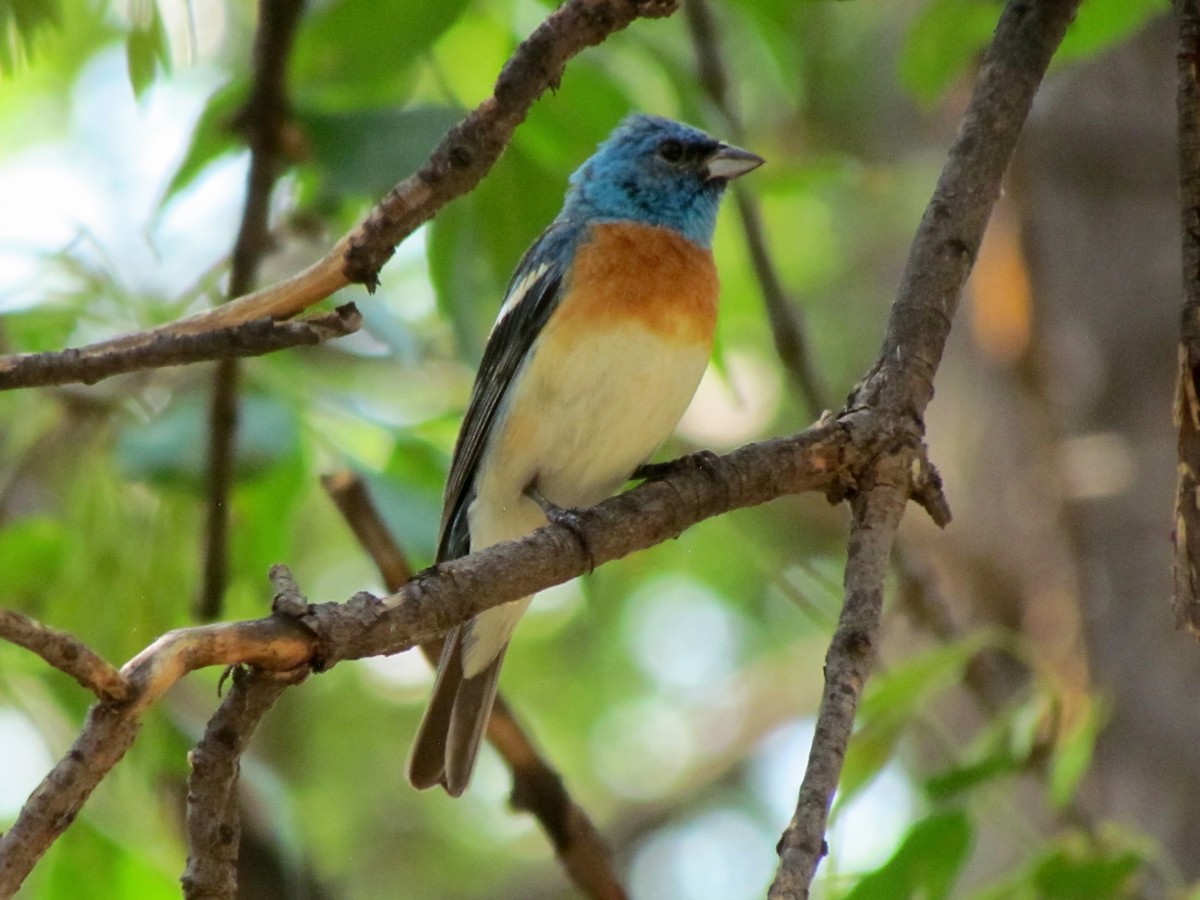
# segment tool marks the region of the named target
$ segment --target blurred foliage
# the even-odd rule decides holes
[[[614,839],[637,896],[738,899],[762,894],[806,757],[802,737],[819,702],[822,652],[838,608],[843,516],[811,497],[738,512],[543,596],[515,638],[504,687],[572,788]],[[446,467],[474,368],[512,266],[558,208],[567,176],[630,108],[683,117],[721,134],[726,124],[701,91],[683,15],[665,21],[640,23],[571,63],[559,88],[540,101],[489,178],[401,248],[375,297],[347,291],[367,312],[367,332],[334,345],[247,361],[244,371],[228,616],[255,617],[268,609],[267,566],[287,560],[313,600],[335,600],[381,585],[318,485],[319,474],[346,467],[364,475],[388,522],[418,565],[431,561]],[[249,1],[0,0],[0,131],[0,176],[12,222],[0,231],[0,345],[5,352],[51,349],[164,321],[215,297],[237,225],[246,156],[232,125],[246,93],[254,11]],[[994,0],[827,4],[742,0],[714,7],[747,144],[771,161],[752,181],[784,281],[802,302],[823,382],[842,397],[874,354],[891,290],[950,132],[938,105],[970,76],[999,13]],[[821,897],[963,896],[964,870],[981,897],[1126,897],[1157,858],[1133,830],[1087,835],[1066,826],[998,873],[979,832],[1015,816],[1017,833],[1039,828],[1005,798],[1013,784],[1043,775],[1046,806],[1066,808],[1089,762],[1100,713],[1061,733],[1046,727],[1056,688],[1032,677],[970,737],[946,735],[937,714],[978,652],[1025,654],[1019,638],[988,629],[945,644],[899,638],[869,688],[847,764]],[[0,601],[76,634],[113,661],[128,659],[165,630],[186,625],[200,558],[207,371],[199,366],[78,387],[0,395]],[[343,665],[288,693],[265,723],[243,770],[247,832],[275,853],[288,885],[270,896],[305,896],[313,879],[333,896],[434,898],[570,896],[547,843],[529,819],[509,813],[500,763],[486,756],[471,793],[460,801],[408,789],[401,765],[429,685],[427,667],[413,656]],[[407,3],[311,2],[290,69],[299,150],[275,205],[279,249],[266,264],[273,277],[296,271],[417,164],[456,117],[486,96],[504,60],[552,5],[531,0],[423,0]],[[30,880],[26,897],[172,897],[185,854],[179,825],[187,751],[215,704],[216,672],[183,683],[149,719],[137,744]],[[664,456],[701,445],[722,449],[804,426],[803,406],[785,392],[737,220],[727,211],[714,246],[723,278],[721,366]],[[16,648],[0,644],[0,721],[25,724],[0,738],[32,761],[0,775],[0,825],[77,731],[87,700],[75,686]],[[1129,34],[1162,4],[1141,0],[1088,0],[1066,47],[1071,57],[1094,53]],[[904,797],[896,829],[878,828],[882,783],[898,770]]]

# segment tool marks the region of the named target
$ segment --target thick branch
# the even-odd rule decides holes
[[[641,18],[658,18],[673,14],[679,0],[569,0],[542,23],[517,50],[500,75],[493,94],[445,136],[421,170],[395,186],[364,222],[339,240],[323,258],[292,277],[214,309],[157,328],[82,347],[77,352],[91,354],[129,351],[157,340],[164,335],[196,334],[261,318],[288,319],[353,282],[374,285],[379,269],[394,252],[394,246],[431,218],[447,202],[471,190],[492,167],[537,98],[558,83],[570,58]],[[17,357],[0,357],[0,388],[5,387],[4,379]]]
[[[908,496],[916,497],[939,523],[950,516],[936,472],[922,453],[924,412],[933,394],[933,383],[963,286],[975,258],[1003,176],[1038,87],[1078,5],[1078,0],[1008,0],[975,84],[972,97],[914,241],[879,357],[865,381],[856,389],[843,420],[853,428],[860,419],[874,430],[884,421],[900,440],[862,477],[866,493],[855,500],[855,521],[847,564],[845,607],[826,662],[826,689],[816,725],[816,734],[794,816],[780,843],[780,868],[769,895],[776,900],[805,899],[822,854],[829,805],[840,774],[858,700],[873,658],[886,560]],[[910,472],[895,469],[899,463],[913,466]]]
[[[362,317],[353,304],[347,304],[334,311],[291,322],[260,319],[193,334],[157,334],[146,342],[123,348],[107,349],[100,345],[39,353],[21,354],[0,358],[0,390],[74,383],[92,384],[109,377],[134,371],[238,357],[251,357],[299,346],[310,346],[353,333],[361,327]]]
[[[1177,626],[1200,637],[1200,449],[1200,71],[1200,2],[1196,0],[1176,0],[1178,85],[1177,92],[1181,210],[1183,301],[1175,406],[1179,459],[1174,534],[1175,552],[1173,601]]]
[[[186,827],[190,852],[186,869],[181,879],[184,897],[190,900],[234,900],[238,892],[237,869],[241,828],[237,791],[241,758],[257,725],[283,692],[295,679],[260,670],[238,667],[233,670],[230,691],[209,723],[202,739],[189,755],[191,770],[188,781]]]

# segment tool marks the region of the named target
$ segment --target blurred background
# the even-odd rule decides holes
[[[868,689],[833,815],[819,897],[1200,897],[1200,715],[1195,706],[1200,649],[1174,630],[1168,597],[1174,468],[1170,410],[1180,289],[1172,26],[1163,0],[1088,0],[1039,96],[963,304],[926,424],[956,520],[940,533],[914,508],[903,526],[889,597],[883,660]],[[777,357],[743,220],[727,202],[715,246],[723,287],[718,353],[694,404],[663,457],[793,432],[840,403],[874,356],[911,237],[943,160],[1000,5],[992,0],[901,0],[888,4],[738,0],[698,7],[661,21],[641,21],[570,63],[559,89],[541,99],[488,179],[401,245],[374,297],[353,287],[331,301],[359,303],[367,325],[348,339],[242,363],[228,582],[221,618],[259,617],[269,608],[268,565],[287,561],[314,602],[384,588],[318,480],[326,473],[359,473],[415,566],[430,563],[446,466],[483,343],[519,254],[557,212],[568,175],[630,109],[686,119],[769,159],[744,185],[765,226],[766,249],[810,346],[817,405]],[[846,513],[806,495],[724,517],[539,597],[508,654],[502,690],[611,843],[634,898],[733,900],[763,896],[806,761],[826,645],[839,609]],[[0,352],[52,350],[148,327],[221,301],[244,199],[248,154],[233,124],[247,93],[256,8],[249,0],[0,0]],[[414,653],[341,665],[287,693],[265,721],[242,768],[244,898],[554,898],[575,896],[535,822],[507,808],[508,773],[489,750],[463,799],[409,789],[402,765],[432,679],[426,662]],[[0,393],[0,603],[73,633],[119,664],[166,630],[192,624],[201,577],[210,365],[124,376],[94,385]],[[448,126],[487,95],[504,60],[553,6],[536,0],[313,0],[303,13],[289,67],[291,164],[276,190],[262,284],[307,266],[419,162]],[[22,897],[177,897],[187,753],[216,705],[216,671],[185,680],[147,717],[140,739],[31,877]],[[0,828],[77,734],[89,697],[30,654],[0,644]],[[717,57],[729,90],[722,102],[709,90]]]

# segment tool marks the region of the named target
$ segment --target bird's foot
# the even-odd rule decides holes
[[[542,494],[534,483],[525,489],[525,494],[539,506],[550,523],[568,529],[576,540],[588,562],[588,571],[594,571],[596,563],[584,529],[584,517],[579,510],[561,507],[551,501]]]

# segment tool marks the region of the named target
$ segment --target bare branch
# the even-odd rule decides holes
[[[224,305],[160,327],[89,345],[74,352],[92,355],[130,351],[167,335],[196,334],[263,318],[282,319],[293,316],[355,281],[374,286],[379,269],[394,252],[394,247],[451,200],[473,189],[492,167],[533,104],[545,90],[557,84],[570,58],[641,18],[661,18],[674,13],[679,0],[570,0],[557,9],[522,43],[499,76],[493,93],[444,137],[420,171],[396,185],[361,225],[342,237],[324,257],[296,275]],[[0,357],[0,388],[5,387],[4,376],[14,365],[14,357]]]
[[[1178,430],[1178,480],[1176,497],[1174,536],[1175,549],[1173,602],[1177,626],[1200,638],[1200,476],[1200,292],[1200,72],[1200,3],[1195,0],[1175,0],[1178,33],[1177,52],[1178,85],[1177,90],[1181,211],[1183,303],[1175,404],[1175,423]]]
[[[117,669],[73,636],[35,621],[14,611],[0,609],[0,638],[34,652],[53,667],[69,675],[101,700],[118,702],[127,699],[131,693],[131,686]]]
[[[238,357],[252,357],[300,346],[311,346],[353,333],[361,327],[362,317],[353,304],[346,304],[331,312],[293,321],[260,319],[193,334],[156,334],[146,342],[121,349],[105,349],[100,345],[41,353],[21,354],[0,358],[0,390],[74,383],[92,384],[109,377],[134,371]]]
[[[774,900],[805,899],[822,854],[827,818],[851,732],[854,713],[872,662],[879,621],[886,560],[908,497],[917,498],[939,524],[948,520],[949,512],[936,472],[923,454],[923,415],[933,393],[933,383],[963,286],[975,258],[1003,176],[1038,87],[1078,5],[1078,0],[1008,0],[975,84],[974,91],[934,193],[916,234],[879,357],[864,382],[857,388],[841,421],[854,430],[862,420],[872,431],[885,422],[898,441],[860,480],[846,571],[844,609],[827,658],[825,691],[795,815],[780,843],[780,867],[769,895]]]
[[[280,673],[237,666],[232,669],[232,687],[207,726],[204,736],[189,756],[191,771],[188,780],[186,825],[189,850],[188,864],[181,878],[184,894],[190,900],[235,900],[238,893],[237,865],[240,848],[241,823],[237,795],[240,761],[259,722],[287,687],[300,682],[310,673],[304,666]],[[308,607],[287,566],[273,566],[269,576],[275,589],[273,610],[278,615],[301,616]]]
[[[893,541],[909,496],[908,465],[910,453],[886,457],[874,471],[875,480],[852,503],[854,513],[846,568],[844,605],[825,661],[825,684],[807,766],[794,815],[779,844],[780,867],[768,895],[773,900],[805,897],[819,861],[827,853],[824,838],[827,817],[839,779],[859,700],[875,660],[882,616],[883,585]]]
[[[241,297],[253,288],[260,264],[272,245],[269,230],[270,201],[275,183],[286,167],[285,132],[291,125],[285,71],[305,0],[260,0],[252,61],[251,91],[236,119],[251,151],[242,219],[233,250],[228,297]],[[220,617],[228,576],[228,527],[233,486],[239,403],[239,362],[235,359],[223,359],[215,367],[208,416],[208,442],[206,462],[206,511],[200,593],[195,606],[196,617],[204,622]]]
[[[181,879],[184,896],[190,900],[234,900],[238,892],[237,871],[241,826],[237,797],[240,761],[258,724],[286,688],[304,677],[308,670],[282,674],[238,667],[233,670],[231,690],[208,724],[203,737],[189,756],[191,771],[188,780],[186,827],[190,852],[187,867]]]
[[[1079,0],[1007,0],[947,160],[915,236],[877,361],[849,404],[896,410],[919,422],[933,394],[933,378],[941,359],[963,286],[973,264],[1012,153],[1046,69],[1079,5]]]

